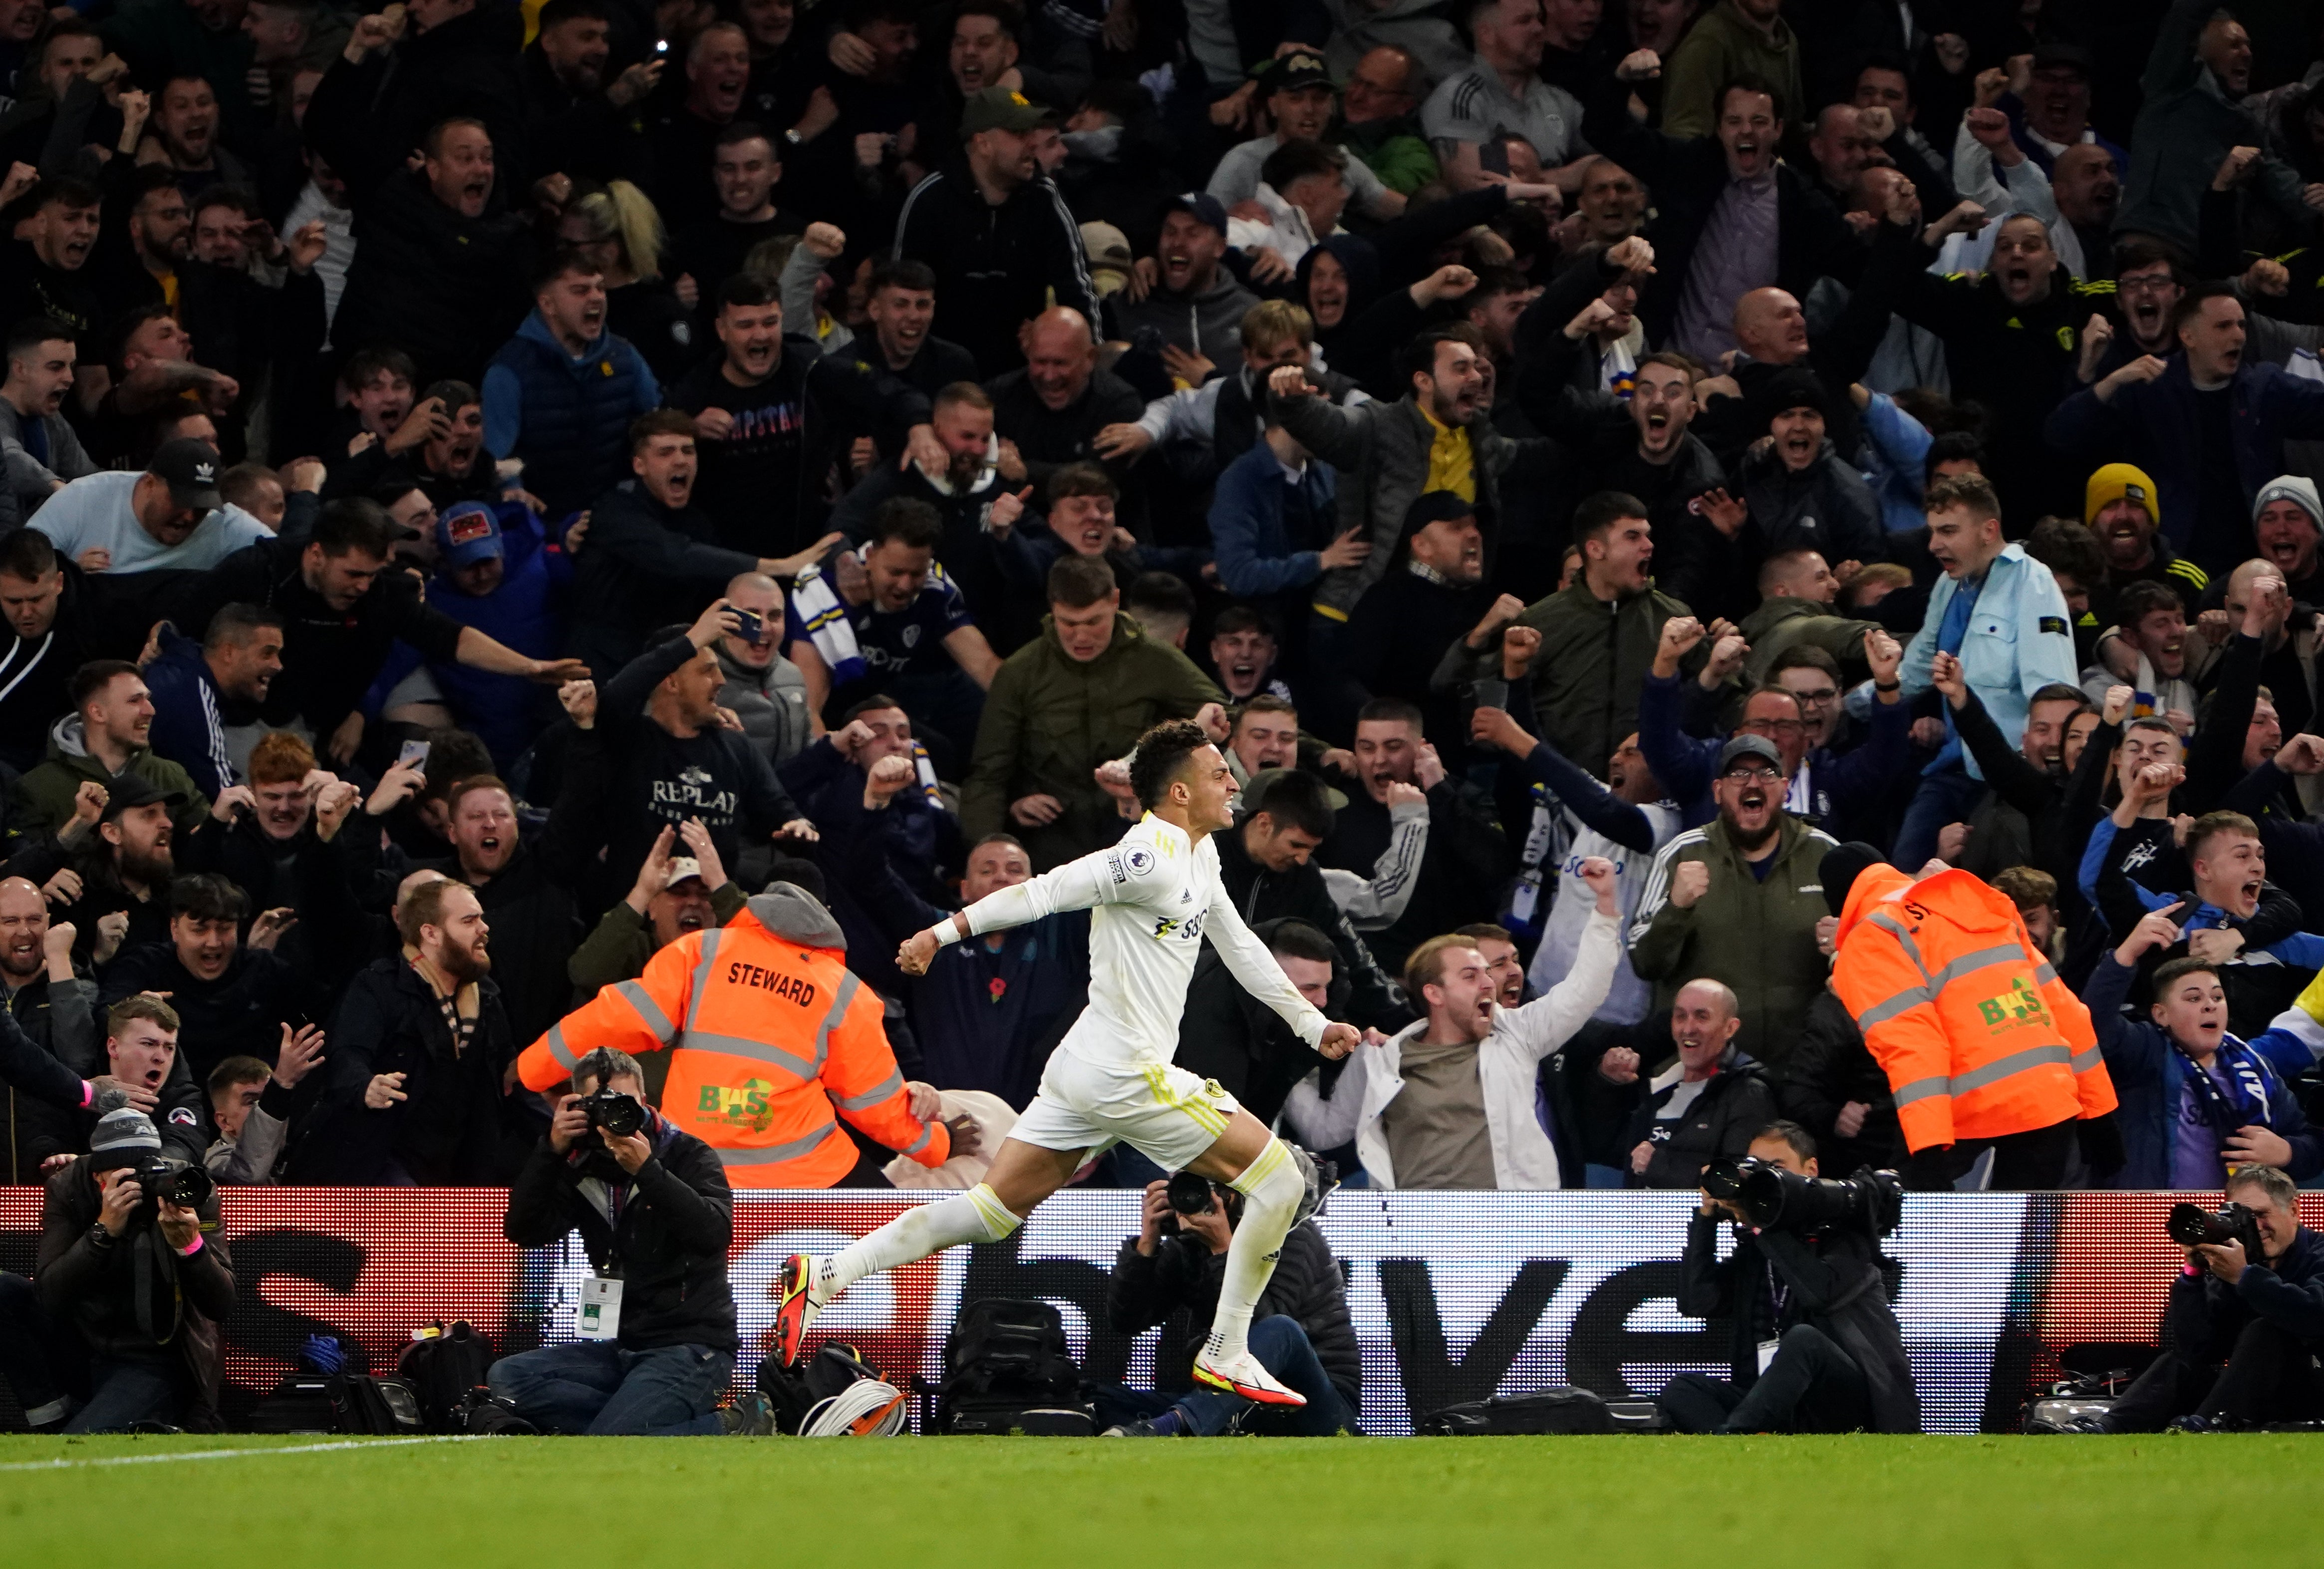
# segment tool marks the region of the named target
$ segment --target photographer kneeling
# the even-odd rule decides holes
[[[717,1402],[729,1385],[739,1343],[735,1308],[726,1272],[733,1203],[717,1152],[647,1107],[641,1066],[624,1052],[600,1048],[584,1056],[572,1070],[572,1093],[560,1098],[549,1130],[511,1188],[504,1232],[520,1248],[555,1245],[576,1226],[596,1275],[586,1287],[576,1324],[580,1343],[548,1347],[496,1361],[487,1375],[490,1389],[545,1432],[596,1435],[709,1435],[731,1430],[771,1431],[762,1399],[752,1397],[723,1418]]]
[[[164,1157],[160,1135],[147,1114],[124,1105],[99,1118],[88,1151],[46,1178],[36,1283],[0,1275],[0,1363],[34,1431],[78,1434],[126,1429],[150,1424],[215,1432],[223,1367],[219,1328],[236,1300],[230,1256],[219,1234],[218,1198],[205,1171]]]
[[[2192,1245],[2169,1295],[2166,1315],[2172,1343],[2103,1417],[2085,1418],[2076,1426],[2092,1433],[2152,1433],[2168,1426],[2186,1432],[2233,1431],[2264,1422],[2324,1418],[2324,1379],[2314,1360],[2324,1348],[2324,1237],[2300,1225],[2295,1212],[2297,1188],[2286,1173],[2268,1166],[2245,1166],[2227,1177],[2224,1195],[2248,1211],[2244,1233],[2257,1238],[2257,1259],[2241,1240]],[[2211,1228],[2224,1231],[2223,1217],[2211,1217]]]
[[[1860,1173],[1845,1183],[1813,1183],[1818,1175],[1813,1138],[1795,1123],[1778,1121],[1753,1138],[1745,1163],[1707,1167],[1702,1203],[1690,1223],[1676,1306],[1687,1316],[1730,1321],[1734,1344],[1731,1380],[1686,1373],[1671,1380],[1657,1404],[1680,1432],[1733,1433],[1920,1432],[1920,1408],[1899,1325],[1890,1304],[1879,1241],[1894,1228],[1901,1196],[1892,1174]],[[1716,1258],[1722,1216],[1736,1223],[1735,1248],[1726,1262]]]
[[[1291,1229],[1250,1328],[1250,1349],[1273,1376],[1305,1397],[1305,1405],[1293,1408],[1258,1406],[1237,1396],[1201,1388],[1174,1396],[1100,1385],[1096,1407],[1107,1436],[1215,1435],[1231,1430],[1294,1436],[1329,1436],[1355,1429],[1360,1404],[1361,1354],[1346,1304],[1342,1270],[1312,1219]],[[1183,1171],[1146,1188],[1140,1232],[1123,1242],[1111,1278],[1107,1315],[1114,1330],[1134,1335],[1167,1320],[1179,1306],[1190,1310],[1189,1352],[1208,1335],[1228,1262],[1228,1251],[1242,1195]]]

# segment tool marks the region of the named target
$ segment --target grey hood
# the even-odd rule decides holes
[[[747,911],[762,926],[775,936],[809,946],[845,951],[848,943],[839,924],[824,904],[804,890],[790,882],[777,881],[746,901]]]

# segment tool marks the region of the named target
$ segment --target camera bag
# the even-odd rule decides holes
[[[342,1374],[327,1380],[337,1432],[376,1435],[400,1435],[421,1433],[426,1429],[418,1397],[410,1384],[396,1378],[376,1378],[364,1374]]]
[[[396,1374],[415,1393],[429,1430],[440,1433],[467,1430],[460,1424],[465,1404],[471,1393],[484,1388],[493,1358],[490,1340],[464,1320],[457,1320],[447,1330],[439,1320],[432,1325],[434,1331],[404,1345],[397,1359]]]
[[[1615,1432],[1613,1417],[1607,1402],[1591,1390],[1561,1385],[1534,1394],[1459,1403],[1426,1414],[1415,1425],[1417,1435],[1443,1436],[1569,1435],[1599,1435]]]
[[[1069,1351],[1062,1318],[1055,1306],[1039,1300],[990,1298],[970,1304],[960,1315],[945,1349],[945,1377],[936,1389],[937,1402],[932,1431],[946,1434],[1022,1434],[1027,1435],[1094,1436],[1096,1430],[1093,1410],[1081,1398],[1081,1373]]]
[[[2100,1374],[2086,1374],[2053,1382],[2048,1393],[2027,1400],[2023,1407],[2022,1431],[2028,1435],[2052,1435],[2070,1431],[2070,1423],[2107,1414],[2132,1380],[2132,1374],[2126,1370]]]
[[[835,1342],[824,1344],[806,1364],[786,1369],[773,1355],[762,1359],[756,1369],[755,1386],[771,1403],[778,1432],[798,1435],[811,1408],[862,1380],[881,1380],[882,1375],[853,1346]]]

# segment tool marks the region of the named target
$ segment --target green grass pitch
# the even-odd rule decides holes
[[[1305,1569],[1475,1565],[1840,1565],[2264,1564],[2317,1564],[2324,1444],[2302,1436],[1688,1438],[1628,1435],[1606,1438],[1268,1441],[504,1439],[424,1443],[232,1437],[0,1439],[0,1562],[27,1569],[115,1556],[185,1569],[594,1564],[692,1569],[731,1563],[859,1569],[1105,1569],[1110,1564],[1284,1565]]]

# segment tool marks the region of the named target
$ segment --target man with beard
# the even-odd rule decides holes
[[[2003,538],[1998,499],[1984,477],[1968,474],[1938,481],[1928,488],[1929,550],[1942,571],[1921,628],[1912,639],[1900,674],[1906,702],[1930,689],[1935,654],[1954,654],[2006,740],[2014,745],[2024,731],[2032,697],[2050,683],[2076,684],[2070,613],[2052,573]],[[1917,867],[1932,854],[1942,826],[1963,819],[1985,789],[1981,771],[1974,757],[1966,757],[1948,712],[1948,741],[1927,766],[1895,842],[1898,861]]]
[[[2096,459],[2131,450],[2144,455],[2160,489],[2163,531],[2174,547],[2212,574],[2224,572],[2252,554],[2251,513],[2258,487],[2282,469],[2285,440],[2324,437],[2324,388],[2246,354],[2246,311],[2228,284],[2208,284],[2184,296],[2173,312],[2173,330],[2181,353],[2166,361],[2148,354],[2130,362],[2057,406],[2043,432],[2052,448],[2069,457]]]
[[[1711,824],[1677,835],[1657,855],[1628,936],[1632,966],[1640,978],[1656,983],[1658,1006],[1674,1009],[1684,982],[1705,976],[1724,981],[1739,1000],[1726,1011],[1740,1022],[1735,1043],[1780,1068],[1784,1044],[1795,1037],[1825,981],[1825,964],[1815,941],[1817,922],[1828,914],[1819,892],[1818,865],[1838,841],[1794,818],[1784,807],[1785,779],[1783,752],[1764,735],[1739,734],[1720,748],[1713,788],[1719,816]]]
[[[1303,1140],[1321,1149],[1353,1140],[1372,1186],[1411,1189],[1538,1190],[1563,1186],[1557,1149],[1534,1113],[1537,1066],[1575,1034],[1604,1000],[1620,943],[1614,868],[1600,859],[1580,868],[1596,901],[1573,971],[1545,996],[1522,1007],[1503,1007],[1501,988],[1473,938],[1462,934],[1440,935],[1416,946],[1403,968],[1406,993],[1427,1013],[1383,1044],[1359,1044],[1327,1101],[1313,1075],[1293,1089],[1286,1109]]]
[[[1888,206],[1860,291],[1942,340],[1955,398],[1977,400],[1990,411],[1985,470],[2003,494],[2027,515],[2070,512],[2074,499],[2051,448],[2059,444],[2053,432],[2045,446],[2043,425],[2070,384],[2082,331],[2092,316],[2107,317],[2108,291],[2064,272],[2048,231],[2039,218],[2020,212],[2003,218],[1982,275],[1942,277],[1927,271],[1943,238],[1977,209],[1964,205],[1923,228],[1917,199],[1905,185]]]
[[[76,952],[99,971],[124,947],[168,941],[167,892],[177,868],[171,849],[177,834],[171,815],[184,805],[182,794],[163,791],[134,773],[119,776],[109,787],[96,835],[77,854],[72,869],[78,892],[58,912],[78,931]],[[237,789],[245,803],[248,791]]]
[[[1020,525],[1034,487],[1009,485],[1001,476],[992,399],[975,383],[955,383],[941,390],[934,400],[930,426],[941,451],[941,462],[912,457],[898,469],[882,466],[848,494],[832,519],[853,543],[867,542],[887,503],[899,498],[916,499],[934,507],[945,527],[935,558],[959,590],[993,651],[1005,656],[1031,641],[1039,632],[1034,606],[1042,592],[1042,558]]]
[[[1636,1063],[1626,1057],[1615,1069],[1643,1093],[1627,1135],[1627,1185],[1637,1188],[1679,1188],[1699,1186],[1702,1168],[1713,1159],[1740,1158],[1775,1113],[1775,1099],[1762,1066],[1735,1043],[1741,1023],[1737,993],[1720,981],[1700,977],[1679,989],[1670,1009],[1670,1033],[1677,1057],[1648,1084],[1640,1084]]]
[[[2102,280],[2112,269],[2114,220],[2119,205],[2120,186],[2114,159],[2102,148],[2087,144],[2070,148],[2059,157],[2050,178],[2060,220],[2070,230],[2082,259],[2079,275]]]
[[[282,672],[269,683],[263,706],[264,716],[276,725],[300,720],[312,734],[326,737],[325,754],[342,764],[356,755],[367,725],[363,701],[399,639],[429,659],[536,681],[558,682],[584,673],[578,660],[534,660],[429,605],[414,576],[386,568],[400,530],[374,501],[346,497],[324,507],[310,538],[303,542],[271,538],[226,558],[197,586],[187,609],[186,625],[207,629],[225,605],[238,604],[276,611],[283,630]]]
[[[1140,297],[1133,301],[1126,291],[1112,298],[1113,321],[1120,337],[1134,337],[1140,328],[1152,326],[1164,338],[1163,361],[1175,374],[1196,370],[1195,360],[1208,361],[1221,374],[1232,375],[1242,368],[1241,323],[1259,300],[1222,264],[1226,250],[1226,204],[1206,192],[1186,192],[1165,203],[1157,245],[1151,265],[1153,275]],[[1208,377],[1187,374],[1182,379],[1197,387]]]
[[[715,526],[724,557],[748,550],[761,572],[785,579],[818,557],[833,540],[818,537],[825,513],[825,481],[846,429],[877,429],[883,446],[935,465],[939,455],[927,397],[908,385],[877,377],[860,363],[820,356],[812,337],[787,334],[779,291],[770,281],[746,273],[729,279],[718,290],[714,325],[724,355],[696,368],[670,389],[671,407],[693,414],[693,434],[704,443],[699,505]],[[593,519],[592,551],[604,543]],[[752,567],[736,564],[718,582]],[[793,559],[775,559],[777,551],[798,553]]]
[[[499,1156],[503,1116],[503,1075],[514,1054],[487,947],[490,929],[475,891],[444,878],[418,886],[405,898],[396,918],[403,952],[374,961],[357,974],[346,991],[329,1029],[331,1072],[311,1125],[292,1152],[290,1176],[298,1182],[371,1186],[493,1186],[506,1178]]]
[[[495,983],[512,1035],[520,1030],[544,1031],[565,1010],[572,995],[567,967],[582,935],[570,881],[590,858],[581,839],[587,827],[567,812],[552,812],[548,826],[530,843],[521,835],[512,794],[503,781],[489,774],[459,780],[447,797],[453,854],[438,868],[458,878],[503,934],[493,954]]]
[[[107,1004],[143,992],[168,997],[181,1020],[178,1048],[195,1080],[206,1084],[214,1067],[229,1056],[271,1057],[277,1051],[283,1028],[309,1025],[327,1010],[329,992],[311,974],[287,963],[275,949],[295,918],[289,909],[266,909],[252,920],[246,943],[241,937],[240,924],[249,914],[249,901],[240,889],[213,873],[177,877],[170,886],[169,942],[124,950],[106,974],[102,998]]]
[[[31,1136],[45,1124],[61,1126],[53,1114],[94,1107],[97,1094],[116,1090],[136,1109],[152,1113],[159,1103],[158,1091],[104,1076],[87,1080],[82,1073],[99,1065],[93,986],[76,976],[71,954],[77,934],[69,924],[51,925],[47,900],[34,884],[21,876],[0,880],[0,980],[7,1019],[0,1023],[0,1081],[5,1082],[5,1135],[14,1165],[1,1168],[18,1185],[41,1182],[42,1156],[32,1152]]]
[[[198,644],[164,623],[157,631],[158,654],[146,664],[145,676],[155,706],[152,743],[158,752],[184,767],[196,789],[211,798],[245,776],[248,751],[263,728],[257,715],[273,679],[281,670],[285,635],[280,613],[244,605],[226,605],[215,615]]]
[[[2199,602],[2209,585],[2203,568],[2173,553],[2170,541],[2159,533],[2163,508],[2154,483],[2143,469],[2127,463],[2112,463],[2095,469],[2087,483],[2083,517],[2106,555],[2105,584],[2082,586],[2096,590],[2092,610],[2102,626],[2115,623],[2113,595],[2135,581],[2150,581],[2170,587],[2190,602]]]
[[[719,206],[711,178],[714,150],[721,130],[737,118],[751,69],[748,39],[740,25],[718,21],[695,33],[685,48],[685,90],[653,115],[646,134],[651,148],[657,208],[673,233],[715,215]]]
[[[485,448],[496,460],[520,464],[528,490],[543,503],[546,516],[557,520],[586,505],[618,477],[622,437],[632,420],[661,403],[661,391],[641,354],[605,325],[607,303],[604,279],[577,251],[558,253],[534,278],[534,310],[489,363],[482,387]]]
[[[1735,734],[1758,734],[1776,745],[1784,768],[1786,812],[1811,826],[1828,829],[1886,817],[1898,780],[1910,765],[1910,709],[1902,702],[1898,669],[1905,649],[1877,627],[1865,635],[1864,653],[1876,689],[1868,742],[1842,756],[1809,749],[1803,704],[1782,686],[1761,687],[1748,695]],[[1709,634],[1693,618],[1678,617],[1665,624],[1651,676],[1638,699],[1640,748],[1665,789],[1679,803],[1690,826],[1713,817],[1715,776],[1724,738],[1699,740],[1682,733],[1679,660]],[[1735,658],[1731,649],[1713,654],[1705,673],[1718,670]]]
[[[1088,275],[1076,222],[1033,156],[1033,134],[1047,120],[1047,111],[1004,88],[983,88],[970,97],[959,126],[966,160],[931,174],[912,190],[899,217],[893,254],[927,263],[937,274],[937,321],[943,336],[966,346],[985,375],[997,375],[1023,357],[1017,339],[1021,323],[1039,314],[1049,302],[1077,312],[1085,323],[1096,319],[1100,305]],[[923,135],[933,145],[942,127],[924,127]]]
[[[1390,974],[1428,937],[1491,916],[1510,867],[1510,851],[1487,797],[1475,787],[1449,776],[1435,747],[1425,741],[1420,710],[1399,698],[1376,698],[1358,711],[1351,767],[1328,776],[1348,797],[1319,852],[1322,863],[1370,880],[1396,837],[1397,786],[1417,787],[1426,798],[1429,824],[1426,849],[1401,916],[1366,942]]]
[[[994,403],[995,429],[1001,440],[1000,468],[1004,484],[1045,485],[1062,466],[1091,460],[1101,429],[1137,420],[1145,407],[1135,390],[1111,371],[1100,368],[1089,320],[1070,309],[1055,307],[1028,323],[1020,338],[1025,365],[991,380],[986,387]],[[1129,459],[1117,459],[1108,464],[1117,481],[1128,474]]]
[[[638,180],[650,174],[646,152],[628,113],[649,95],[662,72],[659,59],[631,64],[610,83],[604,78],[611,52],[609,16],[602,0],[552,0],[540,9],[538,37],[524,52],[519,68],[531,166],[607,180],[617,177]]]
[[[1365,591],[1385,577],[1413,502],[1426,489],[1450,490],[1474,506],[1480,521],[1499,519],[1499,481],[1526,446],[1508,440],[1490,424],[1489,358],[1480,333],[1465,323],[1422,331],[1399,352],[1398,364],[1406,393],[1394,402],[1372,401],[1344,408],[1325,401],[1300,365],[1277,365],[1268,379],[1283,426],[1304,448],[1338,469],[1338,532],[1354,531],[1373,548],[1365,560],[1326,571],[1314,595],[1314,614],[1335,626],[1314,651],[1318,664],[1327,662],[1345,645],[1346,621]]]

